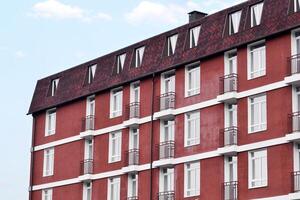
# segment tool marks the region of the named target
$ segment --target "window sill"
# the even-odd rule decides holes
[[[265,74],[255,77],[252,78],[250,77],[247,78],[248,81],[253,80],[264,77],[266,76],[266,72]]]
[[[185,143],[184,148],[190,148],[195,146],[200,145],[200,141],[199,143],[190,145],[186,145]]]
[[[255,189],[266,188],[269,186],[267,184],[265,185],[260,186],[248,187],[249,190]]]
[[[261,133],[267,131],[267,128],[265,129],[254,131],[252,132],[248,130],[248,134],[252,135],[250,134]]]
[[[189,98],[194,97],[200,95],[200,92],[192,95],[188,95],[186,94],[184,98]]]

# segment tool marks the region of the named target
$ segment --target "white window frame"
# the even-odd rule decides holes
[[[141,46],[143,47],[140,47],[136,49],[135,50],[135,68],[137,68],[141,66],[142,64],[144,54],[145,48],[145,46]]]
[[[194,47],[198,46],[199,36],[200,36],[201,26],[199,25],[200,26],[196,26],[190,29],[189,32],[189,46],[190,48],[194,48]]]
[[[173,168],[160,168],[160,170],[159,175],[160,173],[159,180],[159,192],[162,192],[174,191],[174,179],[175,169]],[[171,187],[166,191],[165,191],[164,186],[164,177],[167,176],[167,180],[171,182],[169,184],[168,182],[168,187]],[[164,173],[164,170],[167,170],[167,173]]]
[[[120,177],[114,177],[112,178],[108,178],[108,185],[107,189],[108,187],[107,198],[109,200],[120,200],[120,195],[121,181]],[[114,195],[118,195],[117,196],[116,198],[112,198],[110,194],[111,194],[111,187],[114,186]],[[117,189],[115,189],[115,186],[117,186]]]
[[[96,105],[95,100],[95,95],[94,95],[87,97],[86,112],[86,116],[92,116],[90,115],[94,116],[95,114],[95,103]]]
[[[123,99],[123,90],[122,88],[119,88],[111,90],[110,101],[110,118],[114,118],[117,117],[122,116]],[[120,99],[115,101],[115,98],[118,98],[118,95]],[[119,103],[121,105],[115,105],[115,103]]]
[[[254,5],[253,4],[250,8],[250,15],[251,23],[251,27],[259,26],[261,23],[262,16],[264,8],[264,2],[259,2],[261,3],[258,3]],[[258,9],[261,5],[261,13],[256,13],[255,15],[255,8],[256,9]],[[260,15],[258,19],[256,19],[256,15],[257,14],[259,14]],[[257,20],[255,21],[256,23],[254,24],[254,18]],[[256,11],[260,11],[258,10],[256,10]]]
[[[124,53],[117,56],[117,63],[116,67],[117,67],[116,73],[119,74],[121,73],[124,68],[126,57],[126,53]]]
[[[55,78],[57,79],[53,79],[51,82],[51,96],[55,96],[59,82],[59,78]]]
[[[52,200],[53,194],[53,189],[52,188],[48,189],[50,188],[46,189],[43,189],[42,192],[42,200]]]
[[[92,83],[94,79],[97,66],[97,64],[95,64],[88,67],[88,83],[91,84]]]
[[[200,178],[201,180],[200,171],[200,163],[199,161],[197,162],[193,162],[184,164],[184,195],[185,199],[187,197],[199,196],[200,194]],[[189,181],[193,181],[194,187],[188,188],[188,183]],[[191,173],[190,177],[189,175],[188,177],[188,173]],[[191,180],[189,180],[189,177],[193,179]]]
[[[266,93],[262,93],[254,96],[248,97],[248,132],[249,134],[263,131],[267,130],[267,97]],[[251,120],[252,118],[252,111],[251,113],[252,108],[255,104],[259,104],[259,115],[259,123],[257,124],[252,124]],[[262,101],[256,102],[251,102],[253,98],[253,101],[254,101],[255,98],[262,98],[260,97],[264,98]],[[263,108],[264,109],[265,109],[265,119],[263,119],[262,114]],[[255,130],[251,128],[255,127],[258,126],[260,127],[256,130]],[[263,107],[263,103],[265,106],[265,108]],[[265,122],[262,121],[266,120],[265,121]]]
[[[175,121],[174,119],[170,119],[168,120],[161,120],[160,123],[160,140],[161,144],[163,142],[174,141],[175,139]],[[168,141],[165,140],[165,135],[167,134],[165,130],[165,128],[168,128],[169,132],[169,137],[170,137]],[[166,126],[165,122],[167,121],[168,123]],[[170,122],[171,120],[171,124],[169,124]]]
[[[133,197],[138,197],[138,176],[137,172],[136,174],[130,174],[129,172],[128,177],[128,189],[127,196],[128,198]],[[135,187],[136,194],[134,194],[132,193],[133,189],[133,183],[135,180],[135,184],[136,188]],[[132,176],[135,176],[135,179],[132,178]]]
[[[45,134],[46,138],[48,136],[54,135],[56,131],[56,108],[52,108],[54,109],[50,109],[46,111],[45,128]],[[49,126],[53,126],[52,128]]]
[[[224,75],[228,75],[232,73],[237,73],[237,49],[232,49],[234,50],[231,50],[227,52],[225,52],[224,57],[224,63],[225,61],[224,70]],[[233,66],[233,72],[230,72],[230,63],[232,62],[234,63]],[[234,54],[235,54],[235,56],[230,56]]]
[[[229,14],[229,21],[228,25],[229,25],[228,29],[229,31],[229,35],[232,35],[238,33],[239,31],[240,24],[242,11],[240,10],[238,11],[237,11],[233,13]]]
[[[298,146],[300,147],[300,143],[296,142],[294,142],[293,147],[293,155],[294,157],[293,162],[294,160],[293,165],[293,167],[295,172],[298,171],[300,171],[300,148],[298,148]]]
[[[224,159],[224,182],[226,182],[237,181],[238,179],[238,172],[237,174],[238,166],[238,157],[236,156],[225,156]],[[233,177],[234,175],[233,179],[235,180],[230,180],[230,165],[232,165],[233,169],[233,174],[234,172]],[[230,161],[229,159],[231,158],[232,160]]]
[[[300,28],[296,29],[291,31],[291,39],[292,37],[291,42],[291,56],[298,54],[297,49],[297,40],[300,40]],[[299,34],[299,36],[296,36],[296,34]],[[300,49],[299,50],[300,52]]]
[[[254,188],[264,187],[268,186],[268,168],[267,149],[261,149],[263,150],[249,151],[248,154],[248,178],[249,182],[248,183],[248,187],[249,189]],[[257,180],[253,179],[253,160],[257,160],[255,159],[261,159],[259,162],[265,162],[265,166],[264,167],[262,163],[261,164],[259,167],[261,171],[261,177],[258,179]],[[261,183],[257,185],[253,185],[254,182],[258,182],[256,181],[260,181]],[[257,154],[262,154],[258,156],[255,156],[255,152]],[[264,159],[266,160],[263,160]]]
[[[238,110],[237,104],[225,104],[224,109],[225,112],[223,113],[225,114],[224,117],[225,121],[224,126],[225,124],[224,128],[226,128],[234,126],[236,127],[237,125],[237,108]],[[231,126],[230,121],[230,116],[232,113],[232,121],[233,119],[232,123],[233,123]],[[230,107],[231,105],[231,109]]]
[[[294,5],[294,12],[299,12],[300,2],[300,0],[293,0],[294,2],[293,1]],[[297,6],[297,4],[298,4],[298,5]]]
[[[140,102],[140,81],[136,81],[138,82],[131,83],[130,88],[130,103]],[[137,100],[134,98],[136,97],[135,94],[136,90],[138,94]]]
[[[188,97],[200,94],[201,82],[201,71],[200,62],[199,62],[188,65],[185,68],[185,97]],[[190,75],[191,73],[195,73],[195,75],[191,75],[195,80],[196,82],[192,84],[192,86],[191,88],[189,84],[190,80]]]
[[[84,182],[83,185],[83,200],[92,200],[92,182]],[[90,198],[88,198],[88,190],[90,190]],[[89,187],[88,185],[89,183]]]
[[[86,160],[89,159],[93,159],[93,155],[94,147],[93,149],[94,144],[94,140],[92,138],[90,139],[85,139],[84,159]]]
[[[130,128],[129,135],[129,150],[135,149],[139,149],[139,128]],[[134,138],[136,134],[137,140],[137,147],[134,147]],[[136,132],[133,131],[136,130]]]
[[[175,54],[177,42],[178,36],[178,34],[174,34],[174,35],[168,37],[167,40],[167,55],[170,56]]]
[[[171,92],[175,92],[176,82],[176,74],[174,70],[170,70],[172,71],[165,72],[161,74],[161,94],[165,94]],[[168,80],[170,84],[171,82],[171,88],[170,86],[169,91],[167,91],[166,87],[166,83]]]
[[[112,163],[121,161],[122,143],[122,131],[118,131],[114,132],[111,132],[109,135],[109,163]],[[115,148],[117,149],[113,149],[113,142],[115,139]],[[113,155],[113,150],[115,153],[115,155]]]
[[[52,176],[54,173],[54,147],[50,147],[52,148],[48,148],[44,150],[43,167],[43,177]],[[47,169],[47,165],[48,167],[50,169]]]
[[[200,144],[200,139],[201,133],[200,135],[201,130],[200,125],[200,110],[196,111],[190,112],[189,113],[185,113],[185,122],[184,126],[185,130],[184,135],[184,146],[187,147],[196,145]],[[194,135],[190,138],[188,138],[189,126],[189,124],[191,121],[195,123],[196,123],[194,129],[195,129],[195,133],[191,133],[191,135]],[[199,130],[196,129],[199,128]]]
[[[266,75],[266,56],[267,58],[266,45],[265,40],[261,40],[263,41],[256,42],[252,44],[248,45],[248,53],[247,72],[247,76],[248,80],[249,80],[264,76]],[[259,52],[259,50],[261,54],[259,55],[260,61],[259,60],[260,64],[259,68],[255,71],[254,69],[254,65],[255,63],[253,61],[252,56],[254,56],[254,53]],[[256,47],[257,48],[251,49],[254,47]],[[261,44],[263,46],[260,46]],[[257,75],[254,74],[258,73],[257,74]],[[253,72],[252,70],[253,67]]]

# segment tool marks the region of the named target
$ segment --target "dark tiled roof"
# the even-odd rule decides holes
[[[29,110],[29,114],[44,110],[82,97],[114,87],[141,77],[149,75],[154,72],[158,72],[184,64],[196,61],[220,52],[260,39],[282,32],[292,29],[300,25],[300,13],[295,13],[291,12],[293,0],[264,0],[264,4],[261,25],[250,29],[250,6],[262,0],[250,0],[243,3],[208,16],[193,22],[161,34],[106,55],[56,74],[40,80],[37,83]],[[241,22],[239,32],[236,34],[228,36],[226,27],[228,14],[238,10],[242,10]],[[197,48],[187,49],[187,39],[189,29],[197,25],[201,25],[201,30]],[[168,57],[163,54],[167,37],[178,32],[178,37],[175,55]],[[146,46],[141,68],[132,68],[131,62],[133,58],[134,49],[143,45]],[[113,75],[113,68],[115,65],[116,56],[125,52],[127,53],[123,72],[117,75]],[[95,63],[98,65],[93,83],[89,85],[84,84],[86,76],[87,67]],[[61,77],[55,97],[47,96],[51,80],[58,77]]]

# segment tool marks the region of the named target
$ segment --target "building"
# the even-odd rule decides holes
[[[148,200],[152,199],[165,200],[181,199],[194,200],[243,200],[250,199],[271,200],[300,199],[300,115],[300,11],[300,0],[251,0],[211,15],[198,12],[190,12],[190,23],[64,71],[39,80],[36,86],[29,112],[33,117],[33,126],[30,189],[30,200],[92,200]]]

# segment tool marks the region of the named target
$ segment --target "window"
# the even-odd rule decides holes
[[[43,190],[42,191],[42,200],[52,200],[52,196],[53,190],[51,189],[45,189]]]
[[[116,89],[112,90],[111,94],[110,109],[110,118],[112,118],[117,117],[122,115],[122,100],[123,92],[121,88],[120,89]]]
[[[185,146],[190,146],[200,144],[200,113],[198,110],[197,112],[187,113],[185,116]]]
[[[248,121],[249,123],[248,128],[248,132],[251,133],[266,130],[267,126],[266,99],[266,94],[261,94],[263,95],[258,95],[253,97],[249,97],[248,103]]]
[[[231,35],[237,33],[239,30],[239,28],[241,16],[242,11],[239,11],[235,12],[229,15],[229,35]]]
[[[167,192],[174,191],[174,168],[161,168],[160,173],[159,192]]]
[[[223,181],[228,182],[232,182],[237,181],[237,156],[226,156],[224,157],[225,165],[224,173],[225,177],[224,176],[225,180]]]
[[[131,128],[130,131],[129,146],[129,150],[134,149],[139,149],[139,129],[137,128]]]
[[[94,116],[95,114],[95,96],[90,96],[92,97],[88,97],[87,100],[87,105],[86,116]]]
[[[161,76],[161,82],[162,80],[161,89],[161,94],[166,94],[171,92],[175,92],[175,71],[171,71],[169,72],[163,73]]]
[[[233,51],[226,52],[225,55],[225,75],[234,74],[238,73],[237,72],[237,51],[235,50],[231,50]]]
[[[54,148],[49,148],[44,150],[44,155],[43,170],[43,174],[44,178],[46,176],[51,176],[53,175],[54,167]]]
[[[178,36],[178,34],[176,34],[167,38],[167,55],[169,56],[174,54],[175,52],[176,45]]]
[[[266,75],[266,51],[265,44],[264,42],[260,42],[253,45],[250,45],[248,48],[249,53],[248,54],[248,79],[251,79]]]
[[[117,57],[117,74],[121,73],[121,72],[123,69],[125,61],[126,55],[126,53],[123,54],[118,56]]]
[[[300,0],[294,0],[294,12],[298,12],[300,9]]]
[[[201,26],[196,26],[198,27],[191,28],[189,31],[190,47],[191,48],[196,47],[198,44],[199,35],[200,35]]]
[[[54,96],[56,93],[59,81],[58,77],[57,79],[53,79],[51,82],[51,96]]]
[[[83,200],[91,200],[92,198],[92,183],[90,182],[86,182],[84,183],[83,184]]]
[[[93,159],[93,139],[86,139],[85,142],[85,154],[84,156],[85,160]]]
[[[252,6],[251,7],[251,27],[253,27],[259,25],[260,25],[261,21],[262,12],[263,10],[263,2]]]
[[[46,112],[46,116],[45,135],[46,136],[54,135],[55,134],[56,126],[56,109],[51,109]]]
[[[135,68],[140,67],[142,63],[144,53],[145,47],[143,46],[144,47],[137,48],[135,51]]]
[[[167,120],[161,121],[161,130],[160,141],[163,142],[174,141],[174,129],[175,123],[174,119],[172,120]]]
[[[184,193],[184,197],[190,197],[200,195],[200,162],[197,162],[193,163],[189,163],[185,164],[184,179],[185,190]]]
[[[121,160],[121,145],[122,133],[121,131],[119,132],[114,132],[109,134],[109,163],[117,162]]]
[[[185,96],[187,97],[195,95],[200,93],[200,68],[199,64],[195,64],[197,65],[194,65],[186,67],[185,84]]]
[[[136,174],[128,174],[128,198],[129,198],[132,197],[130,198],[138,197],[138,175]]]
[[[236,127],[237,125],[237,105],[235,104],[226,104],[225,107],[225,128],[232,127]]]
[[[108,181],[108,200],[120,200],[120,179],[119,177],[115,177],[113,178],[109,178]]]
[[[249,165],[249,169],[248,174],[249,178],[249,188],[263,187],[268,185],[267,180],[267,150],[259,150],[261,151],[257,151],[249,152],[249,160],[248,158]]]
[[[134,82],[136,83],[132,83],[131,86],[130,101],[131,103],[140,102],[140,82]]]
[[[293,30],[292,33],[292,56],[300,54],[300,31],[298,28],[297,30]],[[300,70],[293,70],[297,72]],[[297,65],[298,64],[297,61],[296,62],[297,64],[296,63],[296,67]],[[299,62],[300,62],[299,60],[298,58],[298,62]]]
[[[92,83],[93,79],[94,80],[96,68],[97,68],[97,67],[96,63],[95,65],[89,66],[88,69],[88,82],[89,84]]]

